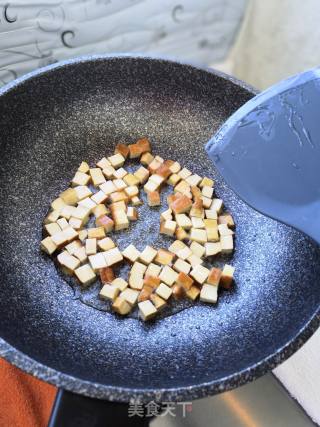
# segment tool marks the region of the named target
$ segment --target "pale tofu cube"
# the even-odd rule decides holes
[[[66,205],[62,198],[58,197],[60,198],[55,199],[51,204],[51,206],[52,210],[61,211],[64,206]]]
[[[51,236],[57,233],[61,232],[61,228],[58,223],[48,223],[50,224],[46,224],[44,228],[45,228],[46,232]]]
[[[116,170],[115,171],[113,175],[115,179],[123,179],[128,173],[124,168],[120,168]]]
[[[103,253],[107,263],[107,266],[111,266],[123,260],[123,256],[119,249],[116,247],[114,248],[107,250],[109,251],[103,252]]]
[[[82,163],[81,161],[80,167],[79,165],[78,171],[85,173],[89,172],[89,168],[90,170],[88,163],[83,161]]]
[[[147,269],[146,265],[143,264],[139,262],[135,262],[132,267],[130,273],[131,274],[139,274],[142,278]],[[141,253],[140,256],[141,258]]]
[[[85,247],[82,246],[75,250],[75,251],[73,255],[77,258],[78,258],[81,263],[82,264],[87,261],[88,257],[87,256]]]
[[[76,191],[75,192],[74,188],[69,188],[60,194],[60,197],[66,205],[75,206],[78,200],[78,199]]]
[[[210,209],[208,208],[212,209],[212,199],[204,196],[201,196],[202,201],[203,203],[203,207],[206,209]]]
[[[149,207],[160,206],[161,203],[160,194],[158,191],[151,191],[147,193],[147,199]]]
[[[105,205],[103,204],[98,204],[92,211],[92,212],[96,218],[98,218],[109,213],[109,211]]]
[[[78,202],[78,206],[81,206],[87,208],[88,210],[89,208],[90,214],[93,210],[97,205],[92,199],[88,197]]]
[[[150,246],[146,246],[144,250],[140,253],[140,259],[143,263],[148,265],[149,264],[153,261],[157,254],[157,250],[156,250]]]
[[[84,223],[85,223],[88,221],[90,214],[90,209],[82,206],[77,206],[74,210],[72,216],[73,217],[79,219]]]
[[[145,272],[146,277],[147,275],[156,277],[159,276],[160,273],[162,269],[162,267],[156,264],[152,263],[151,262],[148,266],[146,271]]]
[[[116,154],[112,156],[108,157],[108,161],[110,162],[111,166],[117,169],[121,167],[122,167],[125,161],[125,157],[119,153]]]
[[[203,263],[203,260],[199,257],[196,255],[192,253],[186,260],[190,263],[192,267],[196,267],[194,266],[199,265]]]
[[[189,239],[189,236],[185,229],[184,229],[181,227],[177,227],[176,230],[175,235],[176,239],[180,240],[182,240],[180,241]]]
[[[95,202],[97,205],[105,203],[108,197],[108,196],[101,190],[91,196],[91,200]]]
[[[135,196],[131,199],[131,204],[132,202],[133,206],[139,206],[143,204],[143,203],[140,199],[139,197]]]
[[[222,270],[218,268],[212,268],[207,279],[207,284],[209,284],[213,286],[219,286],[220,281],[222,273]]]
[[[53,223],[51,222],[56,222],[60,216],[60,210],[56,210],[49,213],[47,217],[45,218],[44,223],[44,224]]]
[[[79,201],[91,196],[92,194],[92,192],[89,187],[85,186],[86,185],[82,185],[80,186],[74,187],[74,189],[76,192],[78,201]]]
[[[141,156],[140,161],[143,165],[147,166],[154,160],[154,156],[150,153],[148,152],[146,153],[145,153]]]
[[[149,181],[154,182],[159,188],[160,186],[165,180],[165,178],[157,174],[154,174],[150,176]]]
[[[181,180],[174,188],[174,192],[176,193],[180,193],[183,195],[188,195],[189,199],[190,198],[192,197],[192,193],[190,196],[191,189],[190,185],[184,180]]]
[[[208,210],[205,210],[205,215],[207,219],[210,219],[217,220],[218,217],[217,214],[216,210],[211,210],[212,209]]]
[[[125,290],[128,286],[128,284],[124,279],[119,277],[114,279],[111,284],[116,287],[121,291]]]
[[[145,184],[147,181],[149,177],[149,172],[146,168],[142,167],[141,167],[136,171],[135,170],[134,175],[138,180],[140,184]]]
[[[77,269],[80,265],[80,261],[75,257],[69,254],[68,252],[64,251],[57,256],[57,259],[60,265],[66,267],[69,272],[73,273],[75,269]]]
[[[175,221],[170,220],[166,220],[160,224],[160,233],[163,234],[170,236],[173,236],[175,232],[177,224]]]
[[[204,222],[201,218],[197,217],[191,217],[192,227],[197,229],[201,229],[205,228],[205,226]]]
[[[191,270],[190,275],[192,277],[199,283],[202,284],[206,281],[209,275],[210,271],[210,270],[205,267],[201,265],[197,265]]]
[[[217,255],[217,254],[221,253],[221,249],[222,250],[220,241],[218,242],[211,242],[205,243],[205,253],[206,257]]]
[[[95,272],[98,272],[99,270],[104,268],[107,267],[107,263],[103,253],[99,252],[101,253],[96,253],[98,254],[88,256],[89,262],[92,268]]]
[[[140,253],[133,244],[130,244],[126,249],[122,251],[122,255],[127,259],[133,263],[139,258],[140,254]]]
[[[155,263],[162,265],[167,265],[171,264],[175,256],[175,254],[174,254],[169,251],[165,249],[159,249],[157,252],[157,254],[154,260]]]
[[[221,212],[223,205],[223,201],[221,199],[215,198],[212,201],[212,203],[210,207],[210,210],[214,210],[215,211],[219,214]]]
[[[198,287],[196,286],[190,286],[192,287],[188,290],[186,292],[187,297],[193,301],[194,301],[199,297],[200,293],[200,291]]]
[[[66,251],[71,255],[74,255],[75,251],[82,246],[80,241],[78,240],[76,240],[70,243],[65,246]]]
[[[127,210],[127,216],[130,222],[131,221],[136,221],[138,218],[138,213],[135,207],[128,207]]]
[[[75,206],[65,205],[60,212],[60,216],[68,220],[71,218],[76,210],[76,208]]]
[[[189,217],[185,214],[177,214],[175,217],[177,223],[179,227],[181,227],[185,229],[190,229],[192,226],[192,222]]]
[[[200,229],[192,228],[190,234],[190,240],[200,243],[206,243],[207,241],[207,235],[206,230]]]
[[[175,261],[175,262],[173,266],[174,269],[179,272],[183,272],[183,273],[187,274],[190,272],[191,266],[189,263],[179,258]]]
[[[120,292],[119,288],[108,284],[107,284],[103,286],[99,293],[99,297],[103,300],[106,300],[115,301]]]
[[[179,163],[175,161],[175,162],[170,165],[169,168],[172,174],[177,174],[181,169],[181,167]]]
[[[105,239],[98,240],[98,242],[97,243],[100,250],[105,252],[115,247],[115,244],[111,238],[107,237],[103,238]]]
[[[108,161],[106,157],[103,157],[97,164],[98,167],[102,169],[106,168],[106,167],[110,166],[110,162]]]
[[[117,191],[120,190],[126,189],[127,185],[123,179],[116,179],[112,181],[114,182],[113,183],[117,189]]]
[[[127,229],[129,226],[129,220],[125,211],[120,210],[114,213],[115,230],[118,231],[123,229]]]
[[[137,272],[132,272],[131,270],[129,277],[129,285],[132,289],[141,290],[143,287],[143,275]]]
[[[235,225],[233,218],[230,214],[223,214],[225,215],[220,215],[218,218],[218,224],[225,224],[229,227],[228,228],[232,229],[236,226]]]
[[[192,255],[192,253],[191,249],[187,246],[184,247],[184,248],[178,251],[176,255],[177,255],[178,258],[185,260],[191,255]]]
[[[205,225],[205,229],[207,234],[207,238],[208,242],[215,242],[219,241],[219,237],[218,228],[216,224],[216,220],[209,219],[205,219],[204,221]]]
[[[120,297],[127,301],[131,306],[133,306],[137,303],[139,295],[139,291],[133,289],[127,288],[121,292]]]
[[[151,174],[155,173],[157,169],[161,166],[161,162],[160,162],[155,158],[149,163],[148,168]]]
[[[109,199],[112,204],[117,202],[124,201],[128,201],[128,197],[124,191],[118,191],[114,193],[113,192],[110,196],[109,194]]]
[[[64,218],[61,218],[57,220],[57,224],[58,224],[61,230],[63,230],[69,227],[68,221]]]
[[[213,188],[209,186],[203,186],[202,189],[202,195],[207,198],[212,199],[213,195]]]
[[[63,230],[64,235],[65,235],[68,242],[70,242],[77,238],[78,236],[78,232],[71,227],[70,226]]]
[[[96,239],[102,239],[106,237],[104,228],[102,227],[97,227],[93,228],[89,228],[87,231],[88,231],[88,238],[91,239],[95,238]]]
[[[89,255],[93,255],[97,253],[97,239],[95,238],[88,238],[87,240],[86,238],[85,245],[86,253],[89,257]]]
[[[89,171],[94,186],[98,186],[105,182],[106,180],[100,168],[91,168]]]
[[[194,254],[200,258],[204,256],[206,251],[204,246],[200,244],[197,242],[193,241],[190,246],[190,248],[193,253]]]
[[[72,217],[69,219],[68,226],[70,226],[76,230],[80,230],[81,229],[83,225],[83,221],[77,218]]]
[[[172,186],[174,187],[178,184],[181,179],[181,177],[177,174],[173,174],[167,179],[167,183]]]
[[[56,247],[61,247],[68,243],[68,238],[64,231],[61,231],[51,236],[51,239],[53,243]]]
[[[204,284],[202,287],[200,294],[200,300],[204,302],[211,303],[213,304],[217,302],[218,296],[218,287],[207,284]]]
[[[123,180],[127,185],[128,186],[138,186],[140,183],[139,179],[134,175],[130,173],[128,173],[123,179]]]
[[[96,279],[96,275],[89,264],[84,264],[75,270],[74,272],[76,276],[80,282],[83,286],[87,286],[94,282]]]
[[[156,308],[150,300],[145,300],[147,301],[139,302],[138,304],[140,317],[145,321],[152,319],[157,313],[157,309]]]
[[[129,313],[131,311],[132,307],[127,301],[119,296],[118,296],[112,305],[112,310],[121,315],[125,315]]]
[[[155,291],[157,295],[158,295],[165,300],[168,300],[172,294],[172,289],[165,284],[164,283],[160,283],[160,284]]]
[[[78,171],[77,171],[74,176],[71,182],[71,184],[73,187],[80,186],[85,186],[89,183],[90,179],[90,177],[88,174]]]
[[[169,246],[168,250],[176,255],[181,249],[182,249],[186,247],[186,245],[182,242],[180,240],[176,240]]]
[[[99,186],[100,190],[104,192],[107,195],[109,195],[117,191],[117,188],[113,182],[114,181],[109,180]]]
[[[166,301],[156,294],[151,294],[150,297],[151,300],[154,305],[158,311],[162,310],[167,304]]]
[[[201,182],[202,178],[199,175],[195,174],[192,175],[186,178],[184,178],[187,183],[191,186],[199,186],[197,185]]]
[[[111,165],[106,167],[102,170],[104,176],[108,179],[110,179],[114,177],[115,169]]]
[[[231,236],[235,233],[230,229],[228,228],[227,224],[220,224],[216,227],[218,227],[218,229],[220,236]]]
[[[41,241],[41,249],[48,254],[51,255],[56,251],[57,247],[57,245],[55,244],[50,236],[47,237]]]
[[[131,198],[135,196],[138,196],[139,194],[139,189],[135,184],[134,186],[130,186],[125,188],[125,190],[124,190],[128,197]]]
[[[233,241],[233,236],[229,236],[231,235],[227,236],[222,236],[220,240],[221,248],[221,252],[224,253],[232,253],[234,248]]]
[[[178,174],[181,178],[182,179],[184,180],[193,174],[186,168],[184,168],[182,169],[178,172]]]
[[[200,181],[199,187],[202,188],[206,186],[209,187],[213,187],[214,185],[214,181],[206,177],[204,177],[201,182]]]
[[[87,230],[80,230],[78,234],[79,239],[83,244],[84,242],[87,237]]]
[[[171,287],[176,280],[178,276],[178,273],[172,269],[172,268],[167,265],[165,265],[162,270],[159,276],[160,280],[166,284],[167,285]]]
[[[147,194],[151,192],[155,192],[158,188],[159,187],[156,183],[149,180],[148,180],[144,186],[144,190]]]
[[[168,209],[166,210],[160,214],[160,217],[162,221],[171,220],[172,220],[172,210],[170,209]]]

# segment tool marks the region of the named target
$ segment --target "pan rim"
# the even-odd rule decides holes
[[[320,325],[320,306],[301,329],[282,346],[278,348],[266,357],[238,372],[222,378],[200,384],[195,384],[188,386],[178,386],[173,388],[155,389],[143,388],[137,389],[115,386],[111,386],[82,379],[53,369],[33,359],[4,340],[0,337],[0,356],[21,370],[53,385],[78,394],[111,401],[128,402],[133,399],[143,402],[156,401],[181,401],[187,399],[197,399],[232,389],[254,380],[271,370],[288,358],[308,340]],[[46,74],[69,65],[85,62],[126,58],[147,60],[157,62],[165,62],[190,67],[208,73],[213,74],[242,88],[255,95],[258,91],[246,83],[234,77],[212,68],[202,66],[193,62],[177,60],[171,57],[141,54],[121,53],[98,55],[86,55],[66,60],[40,68],[22,76],[0,88],[0,96],[4,95],[27,81],[41,75]]]

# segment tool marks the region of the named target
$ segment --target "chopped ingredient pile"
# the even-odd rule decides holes
[[[234,269],[231,265],[225,264],[223,270],[216,267],[208,268],[203,265],[204,261],[213,260],[219,253],[232,253],[234,246],[233,240],[235,224],[230,214],[222,213],[223,201],[214,197],[214,181],[206,177],[201,177],[184,168],[177,162],[152,155],[150,142],[146,137],[131,145],[117,144],[115,154],[107,158],[102,158],[93,169],[85,162],[81,163],[71,182],[71,186],[52,202],[50,211],[44,221],[44,229],[47,236],[41,241],[41,248],[48,254],[56,257],[59,265],[64,273],[74,276],[84,288],[100,278],[102,285],[99,296],[103,300],[111,300],[113,311],[121,315],[128,315],[138,303],[140,317],[146,321],[156,316],[159,311],[164,308],[171,297],[175,299],[189,298],[194,301],[198,298],[204,302],[213,304],[217,303],[219,286],[228,290],[232,285]],[[140,187],[146,192],[148,206],[160,206],[160,192],[164,185],[172,187],[172,193],[167,198],[167,209],[160,214],[160,233],[175,239],[168,248],[156,249],[148,245],[140,252],[132,243],[121,252],[109,235],[114,231],[128,229],[130,222],[138,220],[137,207],[143,204],[139,197]],[[127,280],[114,275],[113,266],[126,261],[132,265]],[[127,158],[139,160],[141,164],[134,173],[130,173],[123,167]],[[88,223],[94,217],[95,227],[88,228]]]

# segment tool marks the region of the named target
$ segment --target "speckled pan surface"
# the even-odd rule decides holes
[[[262,375],[293,353],[318,328],[320,293],[320,251],[312,242],[297,232],[262,216],[243,204],[220,180],[206,156],[204,145],[219,126],[232,112],[252,96],[252,92],[243,84],[214,72],[165,60],[123,56],[84,58],[48,68],[43,72],[36,72],[0,91],[0,232],[0,273],[1,277],[0,320],[0,355],[24,370],[58,386],[83,394],[104,399],[123,401],[136,397],[143,401],[192,399],[230,389]],[[40,254],[41,223],[49,203],[64,187],[81,160],[94,161],[108,153],[117,141],[132,142],[143,134],[149,136],[157,153],[180,161],[197,173],[217,178],[216,188],[235,218],[237,225],[236,251],[232,261],[236,268],[236,289],[230,294],[224,294],[217,307],[198,305],[151,324],[145,324],[135,319],[122,319],[86,306],[79,300],[48,258]],[[158,230],[151,219],[132,230],[133,241],[140,247],[157,239]]]

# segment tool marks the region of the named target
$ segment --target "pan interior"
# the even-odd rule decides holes
[[[58,371],[99,384],[141,389],[183,387],[214,381],[243,370],[267,357],[296,335],[317,309],[320,301],[320,251],[306,238],[297,232],[258,214],[241,202],[217,175],[205,153],[204,145],[223,121],[253,95],[231,81],[196,68],[164,61],[132,58],[116,58],[75,63],[32,78],[0,97],[0,176],[1,182],[0,197],[1,229],[0,252],[1,294],[0,303],[0,335],[11,345],[38,361]],[[216,189],[237,223],[236,251],[231,262],[236,268],[236,285],[233,292],[223,294],[217,306],[197,305],[146,325],[134,318],[121,319],[83,304],[54,266],[51,260],[40,253],[41,225],[50,201],[64,189],[81,160],[93,162],[110,153],[117,142],[131,143],[143,135],[149,136],[156,153],[166,158],[176,159],[194,172],[216,178]],[[132,239],[138,248],[155,243],[158,232],[152,219],[133,226]]]

